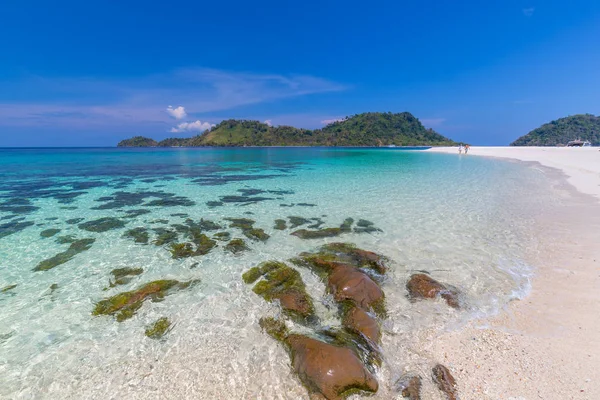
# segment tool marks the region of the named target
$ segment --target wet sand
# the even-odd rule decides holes
[[[424,334],[423,346],[433,359],[445,363],[457,379],[462,400],[475,399],[600,399],[600,371],[597,367],[600,361],[600,203],[600,153],[598,148],[495,148],[473,147],[468,156],[488,156],[508,158],[529,162],[538,161],[532,167],[542,169],[553,182],[558,199],[554,212],[541,217],[536,223],[538,250],[528,255],[528,260],[535,268],[531,294],[522,300],[510,303],[501,314],[492,318],[473,321],[465,329],[448,332]],[[431,149],[431,151],[454,152],[458,153],[456,148]]]

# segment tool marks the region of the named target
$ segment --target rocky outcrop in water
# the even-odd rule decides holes
[[[410,300],[415,301],[418,299],[433,299],[439,296],[445,300],[449,306],[456,308],[460,308],[458,292],[454,289],[442,284],[425,274],[413,274],[409,280],[406,286]]]

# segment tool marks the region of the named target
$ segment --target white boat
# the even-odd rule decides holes
[[[577,139],[577,140],[570,141],[567,143],[567,147],[590,147],[591,145],[592,144],[588,141],[582,141],[581,139]]]

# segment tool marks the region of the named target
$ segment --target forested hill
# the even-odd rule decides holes
[[[453,141],[423,126],[418,119],[408,112],[401,113],[366,113],[355,115],[316,130],[301,129],[289,126],[271,126],[257,121],[241,120],[226,120],[200,135],[190,138],[169,138],[157,143],[151,139],[138,137],[122,141],[117,145],[121,147],[140,146],[143,138],[151,146],[167,147],[176,146],[187,146],[191,147],[208,146],[387,146],[391,145],[402,146],[441,146],[454,145]]]
[[[543,125],[514,141],[510,146],[548,146],[565,145],[570,141],[578,139],[590,141],[593,146],[600,146],[600,118],[590,114],[579,114],[559,119]]]

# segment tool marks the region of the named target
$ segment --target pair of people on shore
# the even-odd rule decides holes
[[[460,144],[458,150],[459,150],[459,154],[462,154],[464,150],[464,153],[467,154],[470,148],[471,147],[467,144],[463,146],[464,145]]]

